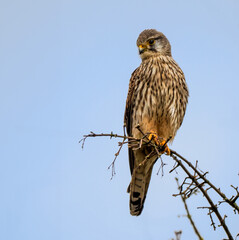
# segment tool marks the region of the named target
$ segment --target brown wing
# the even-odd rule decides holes
[[[128,136],[132,136],[132,114],[133,100],[135,89],[135,84],[137,77],[136,75],[138,68],[132,73],[129,84],[129,88],[126,103],[126,105],[124,117],[124,125],[126,126],[127,134]],[[129,158],[129,162],[131,174],[132,174],[134,167],[134,155],[132,149],[129,148],[128,150]]]

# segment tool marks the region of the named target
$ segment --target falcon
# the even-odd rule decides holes
[[[171,46],[168,40],[164,34],[154,29],[147,29],[140,33],[136,43],[138,48],[139,54],[142,60],[141,64],[132,74],[129,84],[129,88],[126,102],[126,106],[124,118],[124,123],[129,137],[142,138],[146,133],[148,140],[153,141],[157,145],[164,148],[160,153],[171,154],[166,142],[170,139],[170,143],[174,138],[177,131],[181,125],[185,114],[189,94],[185,79],[183,72],[173,58],[171,54]],[[149,185],[153,167],[159,155],[150,155],[153,147],[143,143],[139,148],[132,148],[129,144],[128,148],[130,169],[132,178],[128,190],[130,197],[130,211],[131,215],[137,216],[141,214]]]

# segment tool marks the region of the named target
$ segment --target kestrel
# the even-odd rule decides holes
[[[164,34],[153,29],[148,29],[141,32],[137,40],[137,45],[142,62],[138,68],[133,72],[130,80],[125,112],[124,121],[127,131],[128,136],[138,138],[142,138],[142,132],[148,134],[148,139],[150,139],[160,146],[164,145],[169,138],[174,139],[177,131],[181,125],[184,117],[189,96],[184,74],[172,57],[171,52],[171,46]],[[142,145],[141,148],[133,149],[129,146],[129,161],[132,178],[128,191],[130,194],[130,214],[137,216],[141,214],[149,185],[153,166],[159,156],[153,156],[147,159],[146,158],[152,149],[147,145]],[[169,155],[170,151],[166,144],[164,152]],[[140,126],[141,131],[135,127]]]

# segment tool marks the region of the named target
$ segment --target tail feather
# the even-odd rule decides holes
[[[151,177],[152,170],[155,163],[158,157],[157,155],[153,155],[152,157],[146,159],[152,149],[145,149],[147,148],[136,150],[129,149],[130,167],[132,178],[129,186],[127,191],[130,193],[130,203],[129,201],[130,209],[130,214],[134,216],[136,216],[140,215],[143,209],[145,200],[149,185]]]
[[[145,168],[141,167],[136,169],[135,170],[132,175],[132,179],[129,187],[128,190],[130,193],[130,211],[131,215],[136,216],[140,215],[143,209],[145,200],[149,185],[152,171],[153,166],[152,164],[150,168],[145,174]]]

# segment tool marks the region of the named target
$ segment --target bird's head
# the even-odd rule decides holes
[[[158,55],[171,56],[171,46],[168,40],[163,33],[159,32],[154,29],[147,29],[140,33],[136,43],[138,47],[139,53],[142,60],[146,59],[152,56]]]

